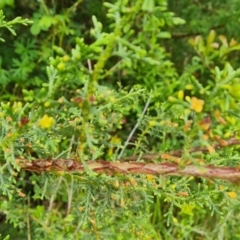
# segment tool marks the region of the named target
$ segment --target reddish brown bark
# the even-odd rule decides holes
[[[236,182],[240,180],[240,169],[231,167],[200,166],[192,165],[188,165],[182,168],[182,167],[175,163],[166,162],[156,163],[129,162],[118,162],[96,161],[89,161],[85,163],[88,169],[98,173],[113,174],[119,173],[126,174],[146,174],[163,175],[186,176],[202,177],[214,179],[218,179],[227,180],[232,182]],[[76,160],[70,159],[66,159],[46,160],[38,159],[31,161],[21,159],[17,159],[17,162],[20,167],[25,170],[40,172],[54,172],[58,171],[71,172],[83,172],[86,170],[83,164]]]
[[[45,159],[36,159],[32,161],[25,159],[16,159],[17,164],[24,170],[40,172],[54,172],[58,171],[65,172],[83,172],[88,169],[98,173],[114,174],[118,173],[127,174],[146,174],[163,175],[186,176],[202,177],[214,179],[220,179],[235,182],[240,181],[240,168],[229,167],[225,166],[221,167],[216,166],[204,165],[204,160],[200,159],[195,159],[194,165],[190,160],[182,162],[181,156],[184,151],[181,150],[177,151],[161,154],[145,154],[141,156],[141,159],[147,162],[137,162],[138,156],[133,156],[117,161],[111,161],[111,162],[102,160],[94,161],[87,161],[83,164],[81,161],[73,159],[57,159],[53,160]],[[221,148],[240,144],[240,141],[233,138],[228,140],[222,140],[215,144],[211,148],[217,150]],[[198,152],[205,153],[210,149],[206,147],[197,147],[199,148],[190,149],[188,153]],[[165,160],[165,162],[153,162],[158,159]],[[167,159],[170,162],[166,162]]]

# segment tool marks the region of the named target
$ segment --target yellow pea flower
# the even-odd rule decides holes
[[[235,199],[237,196],[236,192],[232,192],[234,191],[230,192],[227,192],[227,194],[230,198]]]
[[[199,113],[202,112],[204,103],[204,100],[199,99],[195,97],[192,97],[191,100],[191,109],[194,110],[194,111]]]
[[[53,126],[54,122],[54,121],[53,117],[49,117],[49,116],[45,114],[39,121],[39,126],[42,128],[46,128],[44,129],[51,128]]]
[[[153,181],[154,181],[155,177],[154,175],[150,174],[146,174],[146,180],[150,182]]]

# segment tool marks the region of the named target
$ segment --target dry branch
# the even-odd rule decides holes
[[[98,173],[115,174],[119,173],[128,174],[146,174],[163,175],[186,176],[202,177],[214,179],[220,179],[229,181],[236,182],[240,180],[240,168],[226,167],[202,166],[192,165],[188,165],[182,168],[178,164],[169,162],[155,163],[129,162],[118,162],[96,161],[89,161],[85,163],[88,168],[93,171]],[[31,161],[21,159],[17,159],[17,162],[20,167],[25,170],[40,172],[54,172],[58,171],[71,172],[78,172],[80,173],[85,171],[85,167],[79,161],[71,159],[66,159],[46,160],[38,159]]]
[[[204,160],[200,159],[196,159],[196,165],[192,165],[190,161],[186,161],[184,166],[182,166],[181,161],[182,150],[177,151],[161,154],[145,154],[139,158],[148,162],[136,162],[139,156],[133,156],[117,161],[108,162],[103,160],[93,161],[88,161],[83,164],[79,160],[71,159],[57,159],[53,160],[45,159],[36,159],[32,161],[25,159],[16,159],[17,164],[24,170],[39,172],[78,172],[80,173],[86,171],[86,168],[98,173],[115,174],[148,174],[161,175],[186,176],[203,177],[213,179],[220,179],[235,182],[240,181],[240,167],[228,167],[226,166],[220,167],[209,165],[203,165]],[[233,139],[218,141],[218,144],[212,145],[213,149],[217,150],[223,147],[231,146],[240,144],[240,140]],[[190,153],[199,152],[205,153],[210,149],[206,147],[199,147],[188,150]],[[154,162],[156,159],[169,160],[169,162]]]
[[[167,154],[173,157],[181,157],[184,151],[182,150],[175,150],[177,151],[172,151],[165,154],[155,154],[157,153],[149,154],[143,154],[140,158],[148,161],[153,161],[160,158],[165,159],[167,158],[163,157]],[[232,138],[228,140],[226,140],[218,139],[218,143],[216,143],[211,146],[213,150],[218,150],[225,147],[237,145],[240,145],[240,140],[238,139]],[[207,153],[209,152],[209,148],[207,147],[197,147],[188,150],[189,153],[193,153],[198,152],[203,153]],[[131,156],[123,159],[119,161],[135,161],[140,157],[135,155],[136,156]]]

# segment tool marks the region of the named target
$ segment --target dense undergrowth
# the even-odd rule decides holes
[[[153,0],[83,1],[22,1],[6,0],[0,2],[0,6],[3,10],[0,17],[0,34],[1,40],[0,59],[0,232],[2,239],[186,239],[239,239],[239,185],[220,180],[189,176],[170,176],[147,174],[100,174],[90,170],[87,162],[94,160],[112,162],[128,160],[135,156],[135,161],[159,163],[165,161],[177,163],[182,170],[188,164],[239,168],[239,146],[229,146],[229,140],[239,140],[239,116],[240,80],[239,55],[240,45],[235,24],[238,11],[231,7],[239,2],[232,0],[226,4],[216,1],[180,1]],[[74,159],[84,166],[85,173],[64,171],[42,172],[24,171],[18,163],[26,160],[33,161],[37,159],[48,160],[61,159]],[[174,155],[178,150],[182,150],[179,157]],[[151,157],[154,152],[162,157]],[[224,11],[231,5],[229,12]]]

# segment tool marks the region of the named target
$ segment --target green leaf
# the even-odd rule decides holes
[[[193,205],[189,205],[191,204],[184,203],[181,207],[181,213],[189,215],[193,215],[193,209],[196,207]]]
[[[48,30],[55,21],[53,17],[45,15],[46,16],[44,16],[40,19],[39,24],[38,22],[40,28],[43,30]]]
[[[7,5],[11,7],[15,6],[14,5],[14,0],[1,0],[0,3],[0,7],[1,9]]]
[[[33,24],[30,29],[31,34],[34,35],[38,35],[39,34],[41,30],[38,24]]]
[[[173,17],[172,20],[173,24],[177,25],[181,25],[186,23],[187,22],[183,19],[178,17]]]
[[[157,36],[157,37],[165,39],[167,39],[171,38],[171,34],[168,32],[160,32]]]
[[[8,235],[2,240],[9,240],[10,238],[10,236]]]
[[[207,38],[207,43],[208,45],[212,44],[216,37],[216,32],[213,30],[211,30]]]
[[[152,12],[154,9],[155,5],[154,0],[144,0],[142,7],[142,10],[145,11]]]

